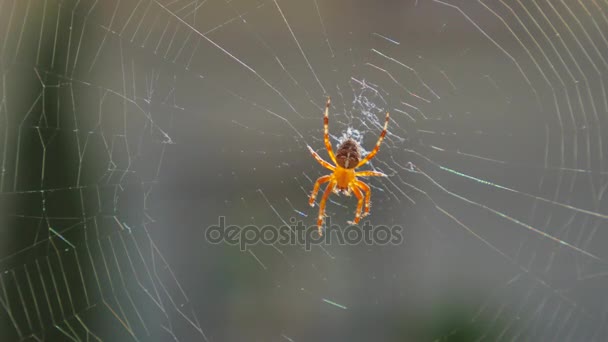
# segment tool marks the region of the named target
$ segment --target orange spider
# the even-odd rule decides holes
[[[380,135],[374,149],[361,161],[361,149],[358,143],[354,140],[349,138],[342,142],[338,148],[336,155],[334,155],[329,138],[328,128],[329,120],[328,115],[330,104],[330,99],[328,96],[324,117],[324,140],[325,146],[334,166],[322,159],[309,145],[308,147],[313,157],[324,167],[332,171],[332,174],[320,177],[315,182],[309,202],[310,206],[314,206],[316,196],[322,183],[329,183],[324,192],[319,205],[318,226],[318,232],[322,237],[322,227],[324,219],[326,202],[331,192],[336,192],[340,191],[349,197],[351,190],[358,199],[358,203],[354,220],[348,224],[357,224],[360,220],[360,218],[368,215],[370,211],[371,188],[365,183],[357,179],[357,176],[362,177],[376,176],[387,177],[384,173],[373,171],[365,171],[355,172],[356,169],[364,165],[376,155],[387,132],[387,128],[389,119],[389,113],[387,112],[383,130]],[[364,202],[364,198],[362,191],[365,193],[365,212],[361,214]]]

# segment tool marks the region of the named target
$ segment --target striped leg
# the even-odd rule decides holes
[[[364,191],[365,195],[365,207],[364,212],[362,215],[362,217],[369,215],[371,203],[371,188],[365,183],[359,180],[355,180],[357,186],[358,186]]]
[[[383,173],[375,171],[361,171],[354,174],[359,177],[373,177],[371,176],[380,177],[387,177],[387,175]]]
[[[388,123],[389,119],[389,114],[387,111],[383,130],[381,133],[379,138],[373,150],[362,160],[361,160],[357,166],[357,168],[360,167],[365,164],[375,156],[379,150],[381,144],[387,132]]]
[[[326,149],[330,157],[330,158],[334,164],[337,164],[335,155],[334,154],[331,144],[329,136],[329,131],[328,127],[329,123],[329,116],[328,116],[330,104],[331,102],[330,97],[328,97],[324,114],[324,141]]]
[[[313,157],[324,167],[332,171],[336,168],[330,164],[326,161],[321,158],[311,147],[307,145],[308,148]]]
[[[319,235],[323,236],[322,229],[325,213],[326,202],[329,196],[332,192],[336,184],[336,180],[331,180],[326,189],[320,202],[319,209],[318,221],[317,222]]]
[[[359,223],[361,217],[361,213],[364,201],[364,198],[356,184],[357,183],[351,183],[349,187],[355,195],[357,197],[358,201],[357,208],[355,213],[355,217],[353,221],[349,221],[348,224],[355,225]]]
[[[331,180],[331,175],[327,175],[318,178],[315,183],[309,200],[309,205],[314,208],[315,199],[319,189],[322,184],[327,182]]]

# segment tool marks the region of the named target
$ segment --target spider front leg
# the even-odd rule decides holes
[[[355,213],[355,217],[353,221],[349,221],[348,224],[353,225],[355,225],[359,223],[361,217],[361,213],[364,201],[364,198],[356,184],[354,182],[349,185],[349,187],[355,195],[357,197],[358,201],[357,208]]]
[[[325,214],[325,212],[326,202],[329,196],[332,192],[336,184],[336,180],[331,180],[324,192],[323,196],[320,202],[318,219],[317,223],[319,236],[323,236],[322,230],[323,222]]]
[[[378,152],[381,144],[387,132],[387,130],[389,119],[389,114],[387,111],[383,129],[376,144],[374,149],[362,160],[361,160],[357,166],[357,168],[360,167],[365,164],[375,156]]]
[[[329,135],[329,115],[328,115],[331,102],[329,95],[327,99],[326,108],[324,114],[324,141],[326,149],[330,157],[330,158],[334,164],[337,164],[336,158],[333,151],[330,140]]]
[[[331,175],[327,175],[318,178],[315,183],[310,197],[309,200],[309,205],[314,208],[315,199],[319,189],[322,184],[327,182],[331,180]]]
[[[323,160],[311,147],[307,145],[308,148],[313,157],[324,167],[332,171],[336,170],[335,169],[335,167],[327,162],[328,161]]]

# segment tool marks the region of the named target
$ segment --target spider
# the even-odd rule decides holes
[[[339,145],[336,154],[334,154],[329,138],[328,128],[329,120],[328,114],[331,101],[328,97],[324,114],[324,141],[326,149],[334,165],[324,160],[308,145],[308,148],[313,157],[324,167],[333,172],[331,174],[319,177],[315,183],[309,201],[310,206],[314,207],[315,199],[321,185],[325,183],[329,183],[324,192],[319,205],[319,212],[317,224],[319,236],[322,236],[322,227],[324,219],[326,202],[331,192],[341,192],[348,196],[353,192],[358,199],[358,203],[354,220],[347,223],[351,224],[357,224],[361,218],[367,216],[370,211],[371,188],[356,177],[368,177],[372,176],[387,177],[384,173],[373,171],[362,171],[356,172],[355,170],[368,162],[376,155],[387,132],[387,128],[389,119],[389,113],[387,112],[383,129],[376,144],[374,149],[361,160],[361,148],[355,140],[348,138]],[[365,202],[364,213],[361,213]]]

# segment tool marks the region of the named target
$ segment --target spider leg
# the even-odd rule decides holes
[[[321,184],[325,183],[331,180],[332,175],[327,175],[318,178],[315,183],[309,200],[309,205],[314,208],[315,199]]]
[[[364,198],[360,191],[355,182],[352,182],[349,186],[349,187],[355,195],[357,197],[358,201],[357,208],[355,213],[355,217],[353,221],[349,221],[348,224],[355,225],[359,223],[361,216],[361,212],[363,208]]]
[[[317,220],[318,232],[321,237],[323,235],[322,230],[322,229],[325,213],[326,202],[328,198],[336,184],[336,180],[331,180],[325,190],[322,198],[320,202],[319,209],[318,222]]]
[[[389,119],[389,114],[387,111],[385,121],[383,129],[375,146],[373,150],[362,160],[361,160],[357,166],[357,168],[360,167],[365,164],[375,156],[379,150],[381,144],[387,132],[387,130]]]
[[[369,215],[371,203],[371,188],[365,183],[359,180],[355,180],[355,184],[362,189],[365,194],[365,207],[364,212],[362,215],[362,217]]]
[[[328,127],[329,123],[329,109],[331,101],[329,95],[328,97],[324,114],[324,141],[326,149],[330,157],[330,158],[334,164],[337,164],[336,158],[333,151],[329,137],[329,131]]]
[[[387,175],[383,173],[375,171],[359,171],[361,172],[356,172],[355,175],[359,177],[369,177],[373,176],[378,177],[387,177]]]
[[[336,170],[335,169],[335,167],[326,161],[321,158],[311,147],[307,145],[308,148],[313,157],[324,167],[332,171]]]

